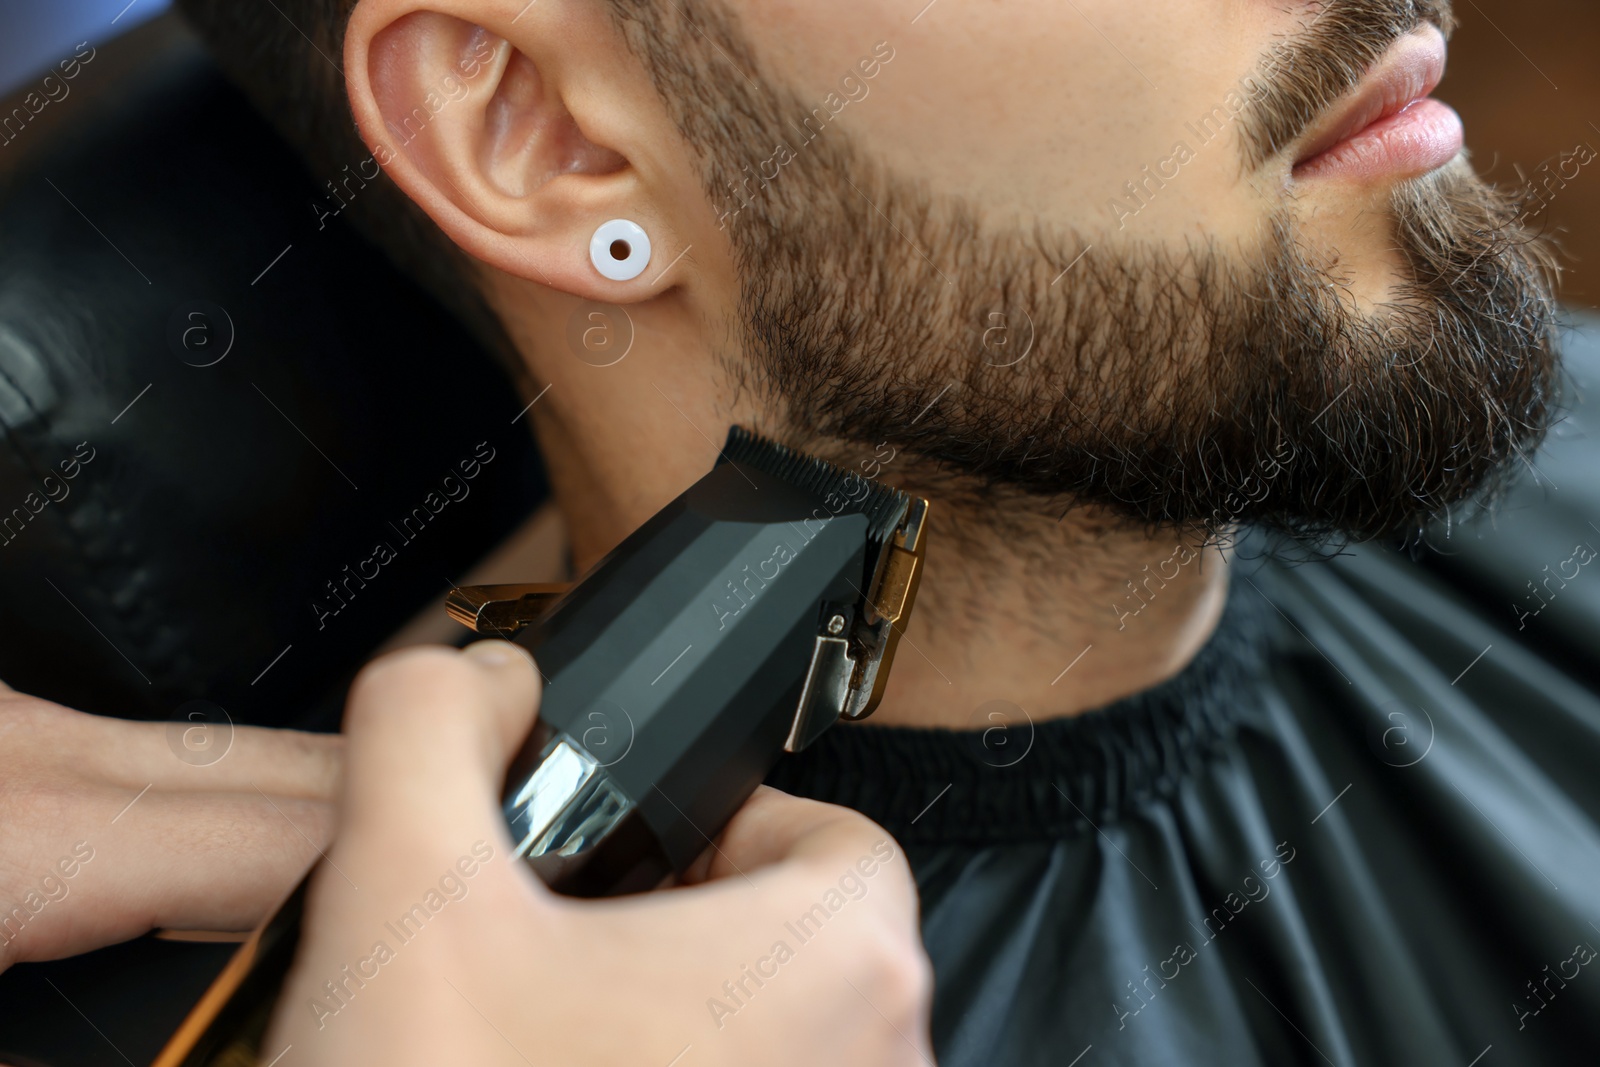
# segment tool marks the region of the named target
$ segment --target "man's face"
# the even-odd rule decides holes
[[[1309,533],[1377,534],[1405,526],[1471,493],[1537,439],[1548,420],[1555,366],[1543,256],[1457,154],[1459,131],[1450,112],[1427,102],[1358,135],[1356,130],[1428,92],[1451,18],[1446,0],[1331,0],[1327,4],[1009,0],[1005,3],[734,0],[695,12],[646,0],[613,0],[651,30],[633,38],[690,141],[703,151],[707,191],[735,248],[742,290],[725,361],[731,373],[765,399],[780,427],[807,448],[848,459],[885,438],[919,456],[920,475],[1015,506],[1099,505],[1126,522],[1217,529],[1242,519]]]
[[[861,151],[902,180],[922,182],[935,199],[963,199],[997,225],[1042,223],[1070,229],[1107,249],[1142,241],[1175,245],[1198,235],[1237,250],[1260,248],[1264,218],[1289,207],[1308,238],[1341,254],[1352,291],[1374,303],[1390,295],[1399,266],[1387,206],[1394,180],[1422,169],[1367,183],[1291,181],[1295,147],[1260,160],[1255,142],[1270,124],[1287,140],[1302,132],[1259,113],[1281,103],[1289,84],[1321,97],[1303,111],[1315,118],[1406,29],[1444,45],[1438,25],[1449,23],[1448,6],[1367,0],[1351,3],[1184,0],[1137,4],[1116,0],[1014,0],[983,4],[918,0],[841,0],[773,5],[762,0],[730,0],[763,74],[800,97],[802,130],[773,131],[804,140],[836,119]],[[1337,84],[1320,68],[1335,56],[1345,78]]]

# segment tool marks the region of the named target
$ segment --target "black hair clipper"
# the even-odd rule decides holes
[[[531,651],[546,679],[537,724],[509,770],[502,807],[515,850],[554,890],[583,897],[644,891],[691,865],[785,753],[803,749],[839,719],[863,719],[877,706],[920,579],[927,502],[734,427],[715,468],[645,523],[572,587],[506,586],[458,588],[449,598],[450,615],[481,634],[511,638]],[[260,1043],[296,946],[305,881],[283,908],[247,941],[158,1058],[156,1067],[239,1067],[262,1062]]]

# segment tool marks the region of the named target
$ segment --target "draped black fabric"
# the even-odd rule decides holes
[[[1591,333],[1569,336],[1572,412],[1497,512],[1437,530],[1432,549],[1414,556],[1366,546],[1329,561],[1292,565],[1240,557],[1231,567],[1229,603],[1217,632],[1191,665],[1170,682],[1082,717],[978,731],[838,728],[769,779],[782,789],[855,807],[887,827],[906,848],[920,887],[924,939],[935,967],[934,1041],[941,1065],[1264,1065],[1568,1064],[1600,1062],[1600,665],[1600,464],[1591,435],[1600,425],[1583,396],[1600,378],[1600,349]]]

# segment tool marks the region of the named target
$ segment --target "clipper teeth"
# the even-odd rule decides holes
[[[730,428],[719,462],[730,461],[748,465],[785,481],[824,500],[836,499],[848,501],[838,513],[863,514],[869,519],[868,537],[877,545],[888,541],[907,514],[912,500],[905,493],[864,476],[772,441],[740,426]]]

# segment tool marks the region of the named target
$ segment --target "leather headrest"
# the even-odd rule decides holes
[[[345,679],[375,646],[498,542],[546,496],[543,475],[510,380],[454,320],[339,219],[318,218],[326,192],[190,39],[150,61],[107,58],[123,41],[105,45],[78,78],[116,77],[90,100],[63,99],[52,130],[26,130],[0,152],[0,426],[0,680],[87,711],[170,719],[191,699],[213,700],[236,722],[328,724],[336,713]]]

